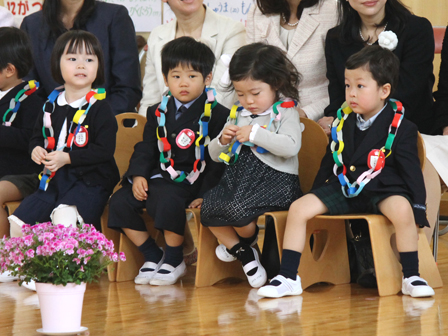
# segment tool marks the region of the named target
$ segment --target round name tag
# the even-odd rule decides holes
[[[177,135],[176,139],[176,143],[179,148],[184,149],[185,149],[191,146],[192,143],[193,145],[195,138],[195,132],[190,129],[184,129]]]
[[[74,144],[78,147],[83,147],[87,145],[88,141],[88,133],[87,129],[83,126],[81,126],[79,131],[76,135],[74,140]]]
[[[370,169],[374,167],[374,171],[377,171],[385,167],[385,156],[382,150],[375,149],[371,151],[370,152],[368,156],[368,162],[367,162]]]

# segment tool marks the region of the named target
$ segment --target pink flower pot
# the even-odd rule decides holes
[[[43,327],[42,332],[61,333],[81,330],[81,321],[83,300],[86,287],[85,283],[78,285],[70,283],[65,286],[45,283],[36,283],[36,290],[38,295]]]

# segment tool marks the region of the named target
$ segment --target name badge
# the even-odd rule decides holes
[[[177,135],[176,139],[176,143],[179,148],[184,149],[189,148],[194,141],[195,139],[195,132],[190,129],[184,129]]]
[[[88,133],[87,129],[83,126],[81,126],[79,132],[76,134],[74,142],[77,147],[83,147],[87,145],[88,141]]]
[[[368,158],[368,165],[370,169],[374,167],[374,171],[377,171],[385,167],[385,156],[382,150],[374,149],[369,153]]]

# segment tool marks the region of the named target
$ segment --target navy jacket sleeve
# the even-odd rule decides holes
[[[43,101],[35,92],[24,100],[19,107],[16,118],[10,127],[0,125],[0,148],[10,148],[26,152],[28,152],[28,148],[31,137],[33,133],[33,128],[40,110],[42,109]]]
[[[112,107],[112,110],[115,115],[121,113],[134,111],[142,96],[140,74],[140,66],[138,58],[138,52],[135,31],[133,23],[125,7],[120,5],[118,11],[116,11],[109,29],[109,37],[110,69],[111,82],[108,91],[108,101]]]
[[[126,178],[134,176],[142,176],[149,180],[151,171],[154,169],[159,161],[159,154],[157,146],[157,138],[156,134],[157,122],[155,115],[155,111],[158,105],[157,104],[147,108],[147,121],[144,129],[143,140],[135,145],[133,154],[130,160],[129,168],[124,177]]]
[[[434,93],[434,97],[436,101],[435,105],[436,117],[435,128],[433,133],[438,134],[442,133],[444,127],[448,126],[448,33],[446,33],[443,42],[443,46],[441,56],[441,65],[440,69],[439,78],[438,90]]]

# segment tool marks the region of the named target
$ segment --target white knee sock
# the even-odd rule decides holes
[[[66,227],[71,226],[76,226],[78,220],[82,224],[84,223],[82,218],[79,214],[76,206],[72,205],[62,204],[55,208],[50,216],[51,220],[53,224],[61,224]]]
[[[10,236],[13,237],[22,237],[23,235],[21,230],[23,225],[25,224],[24,222],[14,215],[12,215],[8,217],[8,219],[10,223]]]

